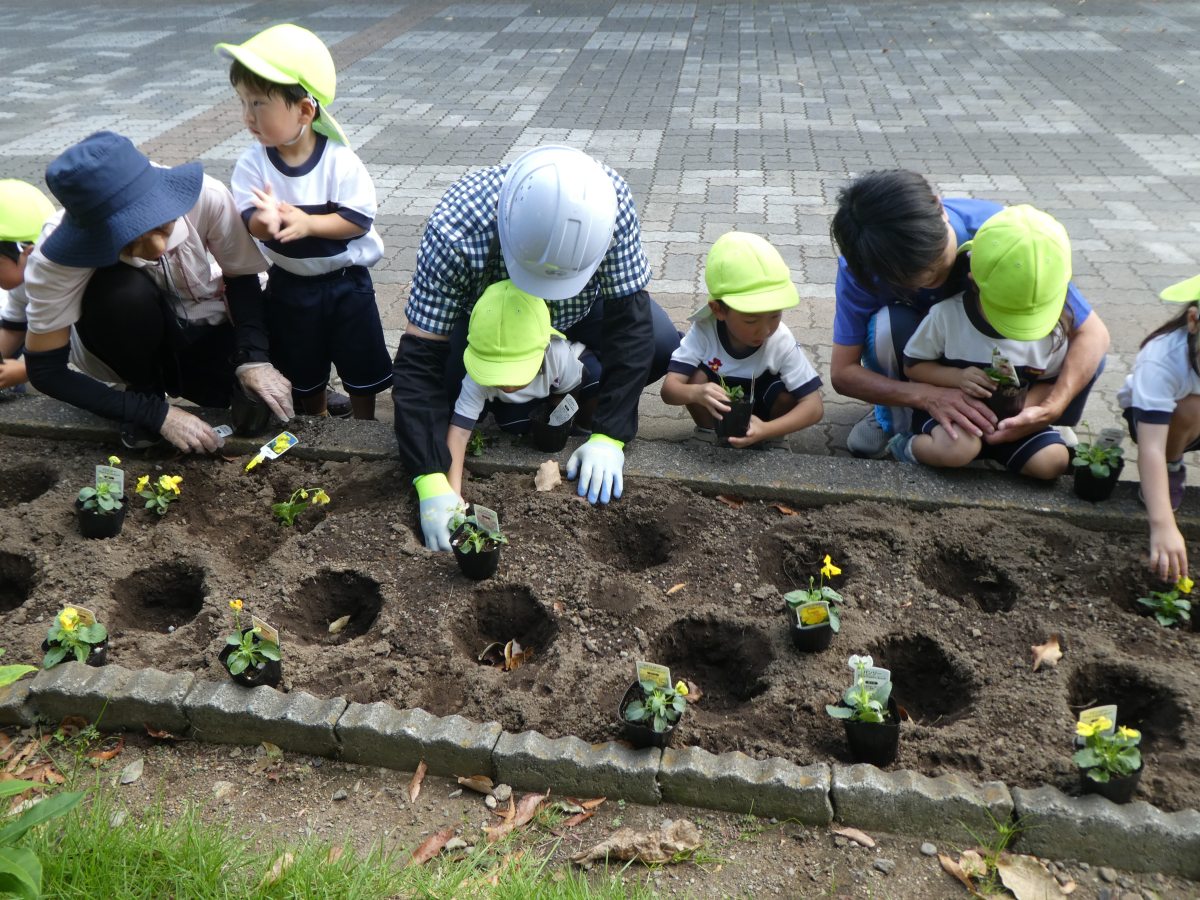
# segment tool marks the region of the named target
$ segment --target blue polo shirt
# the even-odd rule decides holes
[[[832,343],[849,346],[866,344],[868,321],[878,310],[893,303],[902,302],[926,313],[936,303],[962,292],[966,288],[969,266],[966,257],[960,257],[944,284],[935,288],[904,292],[877,280],[870,286],[862,285],[848,269],[844,258],[840,257],[835,290],[835,317]],[[944,198],[942,202],[950,224],[955,232],[959,246],[972,239],[983,222],[1002,209],[1002,205],[991,201],[961,198]],[[1079,328],[1093,309],[1071,281],[1067,291],[1067,305],[1072,312],[1075,328]]]

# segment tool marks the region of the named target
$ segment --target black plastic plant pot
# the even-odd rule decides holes
[[[997,417],[999,422],[1012,417],[1023,411],[1029,388],[1029,384],[1019,386],[1007,385],[999,385],[987,400],[986,404]]]
[[[1088,776],[1088,770],[1081,770],[1080,774],[1082,788],[1085,793],[1093,793],[1103,796],[1114,803],[1123,804],[1131,801],[1139,783],[1144,766],[1129,775],[1121,777],[1112,777],[1106,782],[1097,782]]]
[[[829,621],[814,625],[804,626],[799,623],[795,611],[789,608],[787,613],[789,617],[791,637],[795,647],[802,652],[819,652],[828,648],[832,641],[834,633]]]
[[[240,384],[235,384],[232,392],[231,407],[232,426],[236,435],[250,437],[261,436],[269,430],[272,420],[272,413],[265,403],[247,394]]]
[[[77,499],[75,505],[80,533],[84,538],[99,539],[110,538],[120,534],[128,507],[127,499],[122,496],[120,508],[111,513],[102,513],[97,510],[83,508],[83,502]]]
[[[233,645],[226,644],[219,654],[218,658],[222,665],[235,683],[250,688],[261,686],[276,687],[280,682],[282,675],[281,660],[266,660],[257,668],[251,667],[238,674],[230,673],[226,662],[235,649]],[[242,632],[243,636],[253,629],[247,629]]]
[[[622,734],[634,747],[639,749],[651,747],[666,748],[671,740],[677,724],[669,726],[664,732],[656,732],[652,726],[628,721],[625,716],[626,709],[633,701],[643,699],[645,694],[639,682],[634,682],[625,693],[618,707],[618,718],[622,726]]]
[[[881,723],[858,722],[847,719],[843,720],[847,739],[852,758],[857,762],[882,766],[892,763],[897,756],[900,733],[899,708],[894,698],[889,698],[887,705],[888,721]]]
[[[534,447],[541,452],[557,453],[564,449],[571,434],[575,419],[575,415],[559,426],[551,426],[548,422],[548,418],[553,411],[547,403],[535,411],[530,417],[530,436]]]
[[[729,446],[728,437],[744,437],[748,430],[753,409],[753,399],[744,399],[736,401],[729,401],[731,408],[729,412],[723,414],[721,419],[715,422],[714,430],[718,446]]]
[[[1076,496],[1084,500],[1092,502],[1100,502],[1106,500],[1112,495],[1124,466],[1124,459],[1120,459],[1116,465],[1110,467],[1110,472],[1107,478],[1098,478],[1093,474],[1088,466],[1076,466],[1074,472],[1073,489]]]
[[[493,543],[489,549],[466,552],[460,547],[466,541],[467,531],[467,525],[462,525],[451,536],[451,545],[461,572],[470,579],[478,581],[486,580],[496,573],[500,558],[500,545]]]
[[[94,667],[100,667],[106,665],[107,661],[108,640],[106,637],[104,640],[91,646],[90,652],[85,661],[86,665]],[[44,640],[41,646],[43,652],[49,651],[51,645],[48,641]],[[68,655],[62,662],[76,661],[74,655]]]

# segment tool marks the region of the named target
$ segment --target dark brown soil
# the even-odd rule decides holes
[[[70,505],[106,449],[6,438],[0,483],[0,625],[11,661],[34,659],[56,608],[70,601],[92,607],[111,628],[110,661],[225,677],[215,657],[231,627],[227,603],[234,596],[283,631],[284,688],[396,704],[596,741],[617,737],[615,712],[639,658],[663,662],[704,691],[678,729],[675,744],[804,762],[849,762],[841,726],[823,711],[849,682],[848,654],[865,652],[892,669],[895,695],[908,714],[896,767],[1077,791],[1077,775],[1070,759],[1074,717],[1081,707],[1116,702],[1122,723],[1143,730],[1147,767],[1138,796],[1169,810],[1200,807],[1200,733],[1193,699],[1200,695],[1200,634],[1160,628],[1133,601],[1153,584],[1142,568],[1143,535],[1094,534],[1037,515],[956,509],[925,514],[874,503],[834,506],[786,515],[769,504],[748,502],[739,509],[664,483],[629,482],[624,500],[593,509],[566,489],[535,494],[530,476],[500,475],[468,483],[468,498],[498,509],[510,540],[495,579],[477,584],[461,577],[451,554],[428,554],[414,533],[414,507],[402,473],[393,463],[277,461],[247,475],[239,461],[190,459],[146,463],[126,456],[126,475],[182,473],[183,497],[162,520],[136,507],[116,540],[87,541],[78,536]],[[780,596],[815,575],[826,552],[845,572],[834,584],[846,598],[842,631],[827,652],[803,657],[790,644]],[[333,503],[305,513],[293,530],[274,524],[268,507],[300,485],[325,487]],[[508,674],[475,661],[487,644],[515,639],[535,652],[531,663]],[[1030,647],[1055,632],[1063,634],[1067,653],[1056,668],[1032,673]],[[331,637],[328,624],[348,614],[349,625]]]

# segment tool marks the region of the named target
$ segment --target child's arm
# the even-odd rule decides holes
[[[715,418],[720,419],[724,413],[728,413],[731,408],[726,394],[719,384],[707,380],[701,384],[690,384],[687,376],[677,372],[668,372],[664,379],[661,390],[661,396],[664,402],[670,405],[697,405],[705,407]]]
[[[451,456],[451,462],[447,477],[448,482],[456,494],[462,496],[462,481],[464,464],[467,447],[472,431],[450,424],[447,435],[447,443]]]
[[[932,361],[909,362],[904,368],[905,373],[910,380],[951,388],[959,388],[968,396],[984,399],[990,397],[996,385],[980,368],[974,366],[963,368],[943,365]]]
[[[276,239],[282,243],[286,243],[307,237],[314,237],[338,240],[343,240],[359,237],[368,230],[348,220],[338,213],[310,214],[287,203],[278,203],[281,226]]]
[[[1139,422],[1137,426],[1138,466],[1141,487],[1150,527],[1149,567],[1163,580],[1173,582],[1188,574],[1186,543],[1178,528],[1170,503],[1166,462],[1166,447],[1169,424],[1153,424]]]
[[[24,332],[6,328],[0,328],[0,389],[12,387],[28,381],[24,359],[12,359],[14,355],[19,352],[24,343]]]
[[[727,437],[730,445],[737,448],[745,448],[766,440],[780,438],[819,422],[823,415],[823,402],[819,391],[814,390],[799,401],[791,410],[779,417],[765,422],[756,416],[752,416],[745,437]]]

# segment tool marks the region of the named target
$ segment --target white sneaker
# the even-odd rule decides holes
[[[882,459],[889,455],[888,446],[889,436],[876,419],[874,407],[859,422],[855,424],[848,435],[846,445],[849,452],[854,456],[859,458]]]
[[[1079,445],[1079,439],[1075,431],[1069,426],[1055,426],[1065,445],[1069,448],[1073,448]]]

